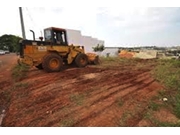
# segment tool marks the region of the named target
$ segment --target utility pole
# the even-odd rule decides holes
[[[22,33],[23,39],[26,39],[25,31],[23,19],[22,7],[19,7],[20,18],[21,24]]]

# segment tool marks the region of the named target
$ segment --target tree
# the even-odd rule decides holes
[[[11,52],[18,52],[19,50],[19,40],[23,38],[13,35],[9,35],[5,34],[1,36],[0,39],[0,49],[3,50],[9,50]]]
[[[105,48],[103,44],[101,45],[97,44],[97,46],[95,47],[93,47],[93,51],[96,52],[102,52]]]

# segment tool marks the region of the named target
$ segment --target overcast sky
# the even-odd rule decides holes
[[[141,8],[135,7],[94,7],[88,6],[80,7],[72,6],[70,7],[56,7],[52,8],[42,7],[23,7],[23,11],[25,27],[26,31],[26,36],[28,39],[32,39],[32,35],[28,30],[33,29],[36,33],[36,39],[40,36],[44,28],[52,26],[72,29],[81,30],[83,35],[91,36],[105,41],[105,46],[131,46],[148,45],[165,46],[180,45],[180,8],[176,7],[153,7],[149,8],[145,7]],[[10,7],[12,8],[0,7],[0,14],[1,18],[0,23],[0,36],[4,34],[12,34],[16,35],[21,36],[21,30],[19,14],[19,7]]]

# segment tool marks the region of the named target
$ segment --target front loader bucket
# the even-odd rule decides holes
[[[100,64],[99,56],[97,54],[93,53],[86,53],[86,54],[88,58],[88,63],[91,64],[97,65]]]

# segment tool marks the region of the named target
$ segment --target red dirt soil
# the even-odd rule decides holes
[[[1,96],[0,101],[0,112],[2,108],[1,109],[2,105],[4,107],[6,103],[5,103],[4,99],[4,95],[5,91],[7,91],[11,86],[13,82],[11,76],[11,70],[14,65],[17,64],[17,59],[18,57],[14,54],[9,54],[5,55],[0,55],[0,98]]]
[[[57,73],[47,73],[42,70],[39,70],[34,68],[30,69],[26,78],[20,82],[16,89],[13,89],[9,107],[3,122],[3,126],[32,126],[30,127],[39,126],[79,126],[103,127],[126,126],[143,126],[139,123],[143,120],[148,108],[148,104],[152,97],[156,95],[158,91],[162,89],[162,86],[152,78],[150,73],[155,63],[153,60],[138,60],[136,65],[140,64],[145,65],[148,63],[153,63],[138,69],[133,65],[119,65],[112,68],[104,68],[100,66],[88,66],[84,68],[70,68]],[[152,126],[147,122],[145,126]]]

